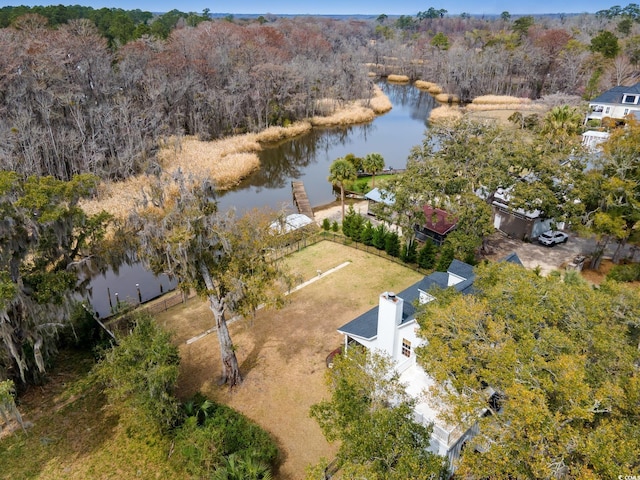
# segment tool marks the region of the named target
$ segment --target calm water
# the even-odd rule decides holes
[[[260,152],[261,168],[233,190],[223,194],[219,199],[220,209],[236,208],[238,213],[256,207],[269,207],[276,210],[285,208],[293,212],[291,180],[303,180],[312,208],[327,204],[335,200],[331,185],[327,180],[331,163],[336,159],[352,153],[360,158],[375,151],[384,157],[387,167],[404,168],[411,148],[422,143],[428,115],[435,104],[432,96],[411,86],[380,84],[393,103],[393,109],[368,124],[341,128],[315,129],[309,133]],[[91,283],[91,304],[101,317],[109,316],[112,307],[119,301],[147,301],[175,287],[175,281],[171,281],[165,276],[156,277],[139,264],[121,266],[117,273],[110,271],[93,279]]]
[[[336,159],[351,153],[360,158],[375,151],[384,157],[387,166],[404,169],[411,147],[421,144],[426,127],[426,121],[434,104],[433,97],[411,86],[380,84],[393,103],[393,109],[366,125],[335,128],[315,129],[310,133],[265,150],[260,154],[261,169],[242,182],[237,188],[224,194],[219,198],[220,208],[225,209],[234,207],[240,212],[249,208],[266,206],[278,210],[285,207],[293,211],[291,185],[292,180],[303,180],[312,207],[324,205],[335,200],[331,185],[327,180],[331,163]]]

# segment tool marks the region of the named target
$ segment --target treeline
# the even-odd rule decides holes
[[[104,8],[98,9],[77,5],[52,5],[48,6],[9,6],[0,8],[0,28],[4,28],[22,23],[20,18],[26,15],[33,14],[46,18],[50,27],[56,28],[73,20],[82,19],[87,19],[93,22],[102,36],[108,40],[110,46],[115,47],[139,38],[145,35],[151,35],[161,38],[166,38],[173,29],[182,26],[195,26],[201,22],[209,19],[209,13],[207,8],[200,14],[192,12],[182,12],[175,9],[160,15],[138,9],[130,10],[125,10],[118,8]]]
[[[369,96],[372,86],[357,52],[366,36],[353,36],[354,28],[346,30],[335,26],[335,22],[304,19],[284,20],[272,25],[251,24],[242,26],[224,20],[202,22],[196,27],[175,29],[166,41],[150,36],[129,42],[114,52],[96,26],[88,19],[70,20],[54,29],[48,27],[46,19],[38,15],[26,15],[14,21],[11,27],[0,30],[0,48],[3,53],[0,63],[0,168],[28,175],[50,175],[67,180],[77,173],[92,173],[102,178],[121,179],[140,172],[157,170],[155,156],[161,138],[172,135],[195,135],[205,140],[282,125],[320,113],[319,108],[331,108],[335,103]],[[334,103],[321,101],[330,98]]]
[[[281,125],[314,115],[353,98],[367,98],[371,90],[370,72],[382,77],[392,73],[433,82],[465,102],[482,95],[499,94],[536,98],[557,92],[590,98],[615,85],[635,83],[640,79],[640,28],[631,5],[609,14],[544,17],[523,16],[512,19],[508,11],[497,17],[447,16],[446,11],[430,8],[413,17],[392,18],[382,15],[371,21],[339,20],[315,17],[265,18],[237,21],[232,17],[212,21],[207,10],[200,14],[171,11],[159,16],[137,10],[104,9],[94,10],[88,7],[7,7],[0,9],[0,48],[4,54],[0,60],[0,168],[69,180],[74,173],[94,173],[102,178],[119,179],[144,171],[157,171],[156,153],[162,138],[173,135],[194,135],[204,140]]]
[[[489,18],[465,14],[449,17],[446,10],[431,8],[414,16],[404,15],[396,18],[380,15],[375,22],[375,42],[371,46],[371,62],[379,73],[397,73],[438,83],[447,92],[456,95],[465,102],[481,95],[502,94],[534,98],[558,92],[591,98],[616,85],[635,83],[640,79],[640,25],[637,4],[630,4],[624,8],[616,7],[593,14],[542,16],[512,16],[507,10],[498,17]]]

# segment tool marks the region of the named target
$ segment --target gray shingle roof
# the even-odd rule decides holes
[[[473,266],[460,261],[455,258],[451,263],[447,270],[449,272],[453,274],[466,279],[470,278],[474,275],[473,270]]]
[[[622,100],[624,94],[640,94],[640,82],[632,86],[617,86],[603,93],[599,96],[590,101],[590,103],[598,103],[621,104]]]
[[[421,291],[428,292],[432,287],[447,288],[448,284],[448,272],[434,272],[396,295],[404,300],[403,305],[402,325],[414,319],[415,313],[414,303],[419,297]],[[338,332],[352,336],[370,340],[377,336],[378,305],[339,328]],[[452,287],[464,295],[475,293],[474,286],[475,274],[472,266],[455,259],[451,263],[447,271],[465,279]],[[523,265],[516,253],[512,253],[500,261]]]

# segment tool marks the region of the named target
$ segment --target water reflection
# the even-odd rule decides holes
[[[234,190],[220,194],[219,205],[221,209],[236,208],[239,213],[255,207],[269,207],[273,209],[293,211],[291,185],[292,180],[303,180],[312,206],[316,207],[327,204],[335,200],[333,189],[327,179],[330,165],[335,159],[351,153],[361,157],[373,152],[380,153],[391,168],[404,168],[411,148],[422,143],[429,113],[434,106],[434,97],[412,86],[381,83],[381,87],[394,105],[391,111],[374,119],[371,123],[346,127],[315,129],[306,134],[263,150],[260,154],[261,168],[238,185]],[[93,291],[92,304],[101,316],[108,315],[118,293],[119,301],[141,298],[145,301],[176,285],[164,277],[155,277],[138,263],[128,266],[122,266],[117,273],[110,271],[93,279],[90,285]]]
[[[396,168],[403,168],[412,146],[421,145],[429,114],[434,105],[433,96],[412,86],[381,83],[381,87],[394,105],[391,111],[374,119],[371,123],[345,127],[317,128],[306,134],[271,147],[260,152],[261,168],[242,182],[232,191],[223,193],[220,199],[220,208],[235,208],[241,211],[255,207],[267,206],[271,208],[292,210],[291,180],[303,180],[311,203],[315,207],[332,202],[335,198],[330,184],[327,179],[330,165],[335,159],[351,153],[357,156],[364,156],[369,153],[378,152],[385,158],[387,165]]]

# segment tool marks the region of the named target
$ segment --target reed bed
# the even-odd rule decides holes
[[[425,90],[434,95],[442,93],[443,91],[442,87],[437,84],[436,83],[422,80],[416,80],[414,83],[415,86],[421,90]]]
[[[201,141],[193,137],[188,137],[181,140],[180,148],[162,149],[159,154],[159,159],[164,170],[170,173],[179,168],[188,173],[207,176],[215,181],[219,189],[227,189],[260,167],[259,158],[255,152],[262,150],[256,134],[246,134],[216,141],[208,142]]]
[[[136,199],[140,197],[141,193],[149,184],[148,176],[140,175],[118,182],[103,182],[99,185],[97,195],[93,199],[81,201],[80,206],[87,214],[94,215],[102,211],[106,211],[118,219],[126,219],[134,208]]]
[[[392,104],[390,100],[384,93],[378,85],[374,85],[374,95],[369,102],[369,106],[373,109],[374,113],[379,114],[386,113],[392,109]]]
[[[439,122],[454,121],[462,118],[463,114],[461,110],[458,106],[448,106],[442,105],[432,110],[429,117],[429,122]]]
[[[435,100],[441,103],[453,104],[457,104],[460,103],[460,99],[457,95],[453,94],[445,93],[440,93],[434,96]]]
[[[527,98],[510,96],[504,95],[485,95],[474,98],[472,102],[473,105],[504,105],[502,104],[511,105],[517,104],[519,105],[524,104],[528,104],[532,103],[531,99]]]
[[[163,171],[170,174],[179,168],[186,173],[192,174],[197,178],[207,177],[215,181],[217,188],[221,190],[229,189],[258,168],[260,164],[257,152],[262,149],[261,144],[274,143],[306,133],[314,126],[346,125],[369,122],[374,119],[376,114],[384,113],[392,108],[391,102],[381,89],[376,85],[372,99],[350,102],[339,109],[335,109],[335,102],[327,100],[319,106],[334,113],[326,116],[317,116],[308,121],[297,122],[287,127],[271,127],[256,134],[243,134],[209,142],[201,141],[194,137],[169,137],[162,142],[158,158]],[[82,207],[92,215],[104,210],[121,219],[126,218],[134,207],[136,199],[141,197],[141,192],[149,186],[149,178],[144,174],[118,182],[105,182],[101,184],[94,199],[83,202]]]
[[[410,80],[408,76],[404,75],[395,74],[391,74],[387,76],[387,81],[394,83],[408,83],[409,81]]]
[[[506,103],[494,104],[477,104],[474,103],[466,105],[466,109],[471,112],[476,112],[496,110],[503,110],[526,111],[544,111],[548,109],[545,105],[530,103],[516,103],[510,104]]]
[[[300,121],[286,127],[282,127],[278,126],[270,127],[256,134],[257,141],[261,143],[275,143],[287,139],[289,139],[308,132],[312,129],[311,123],[306,121]]]
[[[335,108],[335,102],[329,100],[321,101],[320,106],[325,110],[332,106],[334,107],[333,113],[322,116],[316,116],[310,119],[312,126],[327,126],[346,125],[370,122],[375,118],[376,114],[380,114],[389,111],[392,107],[390,100],[378,86],[374,85],[372,98],[349,102],[339,107]]]
[[[364,107],[358,104],[352,104],[345,107],[328,116],[317,116],[310,119],[311,124],[314,126],[324,126],[345,125],[369,122],[375,118],[375,112],[370,108]]]

